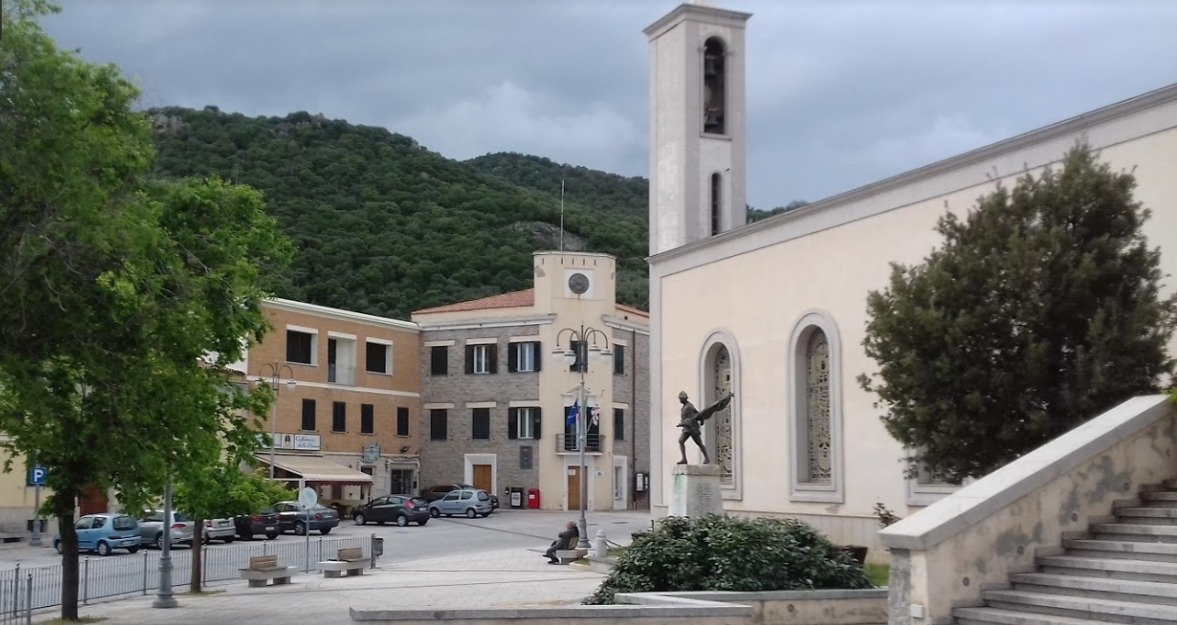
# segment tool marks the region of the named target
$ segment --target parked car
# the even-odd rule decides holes
[[[303,535],[308,531],[318,531],[324,535],[329,534],[332,529],[339,525],[339,514],[333,509],[317,504],[308,511],[304,511],[297,501],[282,501],[274,504],[274,509],[279,515],[279,532],[293,531],[296,535]]]
[[[487,518],[493,511],[490,496],[486,491],[478,489],[461,489],[450,491],[442,498],[429,504],[430,515],[435,518],[444,515],[448,517],[458,514],[464,514],[469,518],[474,518],[479,515]]]
[[[244,540],[252,540],[255,535],[265,535],[267,539],[273,540],[280,534],[280,523],[278,513],[269,507],[251,515],[245,515],[239,516],[234,519],[237,535]]]
[[[219,540],[225,543],[232,543],[236,538],[236,528],[233,520],[226,518],[205,520],[202,535],[202,542],[207,545],[214,540]]]
[[[162,548],[164,539],[164,515],[162,510],[154,510],[144,514],[139,520],[139,525],[141,532],[141,545],[154,545],[158,548]],[[170,528],[169,534],[172,545],[183,544],[191,546],[193,542],[194,530],[193,520],[182,512],[172,511],[172,517],[167,524]]]
[[[443,498],[446,494],[454,490],[466,489],[469,490],[478,490],[475,486],[469,484],[459,483],[453,483],[433,486],[428,489],[421,492],[421,497],[430,502],[436,501]],[[493,510],[499,508],[499,501],[497,496],[488,492]]]
[[[428,522],[430,515],[428,507],[429,502],[420,497],[412,497],[408,495],[390,495],[373,499],[366,503],[355,508],[352,512],[352,517],[357,525],[364,525],[370,521],[382,525],[388,522],[393,522],[402,527],[414,522],[422,526]]]
[[[141,533],[139,524],[133,517],[119,514],[94,514],[81,517],[75,524],[79,551],[92,551],[101,556],[108,556],[115,548],[124,549],[134,555],[140,548]],[[62,541],[59,535],[54,538],[53,545],[58,554],[62,553]]]

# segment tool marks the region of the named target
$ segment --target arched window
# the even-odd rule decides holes
[[[711,180],[710,213],[711,219],[711,235],[713,236],[721,232],[722,178],[721,174],[717,173],[712,173]]]
[[[790,461],[791,500],[798,501],[840,503],[844,501],[842,470],[842,441],[840,340],[837,327],[827,313],[815,311],[804,314],[794,327],[790,342],[788,363],[789,389],[788,417],[792,439]]]
[[[724,43],[718,37],[711,37],[704,43],[703,64],[703,84],[704,88],[703,101],[703,129],[705,133],[718,134],[725,134],[725,112],[726,96],[725,92],[726,74],[725,57],[726,51]]]
[[[729,333],[720,331],[711,335],[705,343],[701,355],[701,381],[703,386],[697,406],[700,410],[730,393],[734,393],[738,396],[722,410],[713,415],[704,425],[704,439],[713,464],[719,467],[722,493],[725,499],[738,499],[742,497],[740,474],[740,434],[738,386],[739,380],[739,356],[734,339]]]

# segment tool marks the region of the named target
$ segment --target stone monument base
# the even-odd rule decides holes
[[[680,516],[696,518],[712,514],[724,514],[720,482],[721,471],[718,465],[709,464],[703,465],[675,464],[672,473],[672,485],[668,516]]]

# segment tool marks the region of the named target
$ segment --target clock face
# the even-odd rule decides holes
[[[571,291],[575,294],[580,295],[585,293],[589,287],[589,279],[584,273],[574,273],[569,279],[568,284]]]

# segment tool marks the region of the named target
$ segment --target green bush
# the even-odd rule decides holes
[[[669,591],[759,591],[837,588],[852,589],[873,587],[863,568],[845,551],[832,543],[811,526],[792,519],[744,518],[713,515],[696,519],[668,516],[651,531],[636,538],[619,558],[615,567],[594,595],[583,602],[589,605],[612,604],[616,593]]]

